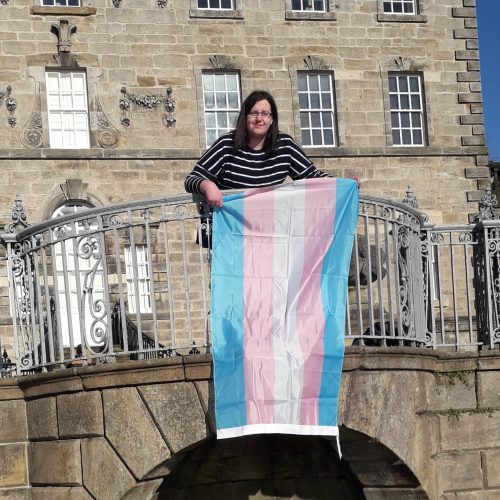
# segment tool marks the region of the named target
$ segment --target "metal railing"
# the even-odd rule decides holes
[[[17,372],[30,373],[81,364],[196,353],[210,348],[209,280],[210,250],[201,243],[209,232],[210,214],[201,212],[189,194],[91,209],[29,226],[19,199],[13,207],[13,221],[1,237],[5,251],[12,318],[12,339],[2,340],[13,345]],[[499,317],[500,291],[500,221],[496,220],[463,226],[434,226],[427,224],[410,196],[402,203],[361,195],[358,228],[350,266],[346,321],[346,343],[373,346],[418,346],[435,348],[476,349],[480,346],[496,347],[500,343]]]

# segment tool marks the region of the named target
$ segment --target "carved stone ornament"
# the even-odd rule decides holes
[[[218,69],[223,69],[230,70],[235,69],[235,66],[230,57],[223,55],[214,55],[210,57],[209,56],[209,61],[213,69],[220,70]]]
[[[121,1],[123,0],[112,0],[112,3],[114,7],[119,8],[121,5]]]
[[[0,0],[0,4],[3,5],[7,5],[9,0]]]
[[[5,226],[5,233],[15,233],[21,231],[29,226],[24,208],[19,194],[17,194],[11,211],[11,222]]]
[[[25,147],[32,149],[42,147],[43,143],[43,129],[41,109],[41,104],[39,88],[39,83],[36,84],[35,101],[31,115],[23,129],[20,136],[20,140]]]
[[[394,60],[394,62],[399,71],[410,71],[413,65],[413,61],[409,58],[403,57],[400,56]]]
[[[312,57],[311,55],[307,55],[303,60],[304,61],[305,69],[311,71],[325,70],[328,69],[328,66],[324,61],[317,57]]]
[[[98,96],[97,87],[96,85],[95,98],[95,103],[97,123],[97,141],[100,146],[105,149],[111,149],[117,146],[119,139],[119,131],[112,124],[103,110]]]
[[[88,188],[88,183],[83,182],[81,179],[67,179],[65,183],[61,183],[60,187],[66,200],[82,200],[86,199],[86,195]]]
[[[8,85],[5,91],[0,91],[0,105],[5,99],[5,104],[9,115],[7,119],[9,126],[13,127],[16,125],[17,121],[14,115],[15,110],[17,107],[17,103],[15,99],[11,96],[12,90],[12,86]]]
[[[77,31],[77,27],[71,23],[66,19],[60,19],[58,24],[51,24],[51,32],[55,34],[58,38],[57,49],[58,49],[58,53],[54,55],[54,58],[61,67],[73,67],[78,66],[76,60],[76,56],[71,54],[71,37]]]
[[[164,103],[164,112],[162,121],[167,128],[175,126],[176,120],[173,114],[176,108],[175,102],[172,98],[172,87],[167,87],[164,94],[149,94],[143,96],[129,93],[125,87],[122,87],[121,92],[122,95],[119,102],[120,109],[122,113],[121,123],[124,127],[128,127],[130,124],[130,118],[129,114],[131,102],[142,108],[151,109],[156,108],[160,103]]]
[[[164,8],[167,6],[167,0],[157,0],[157,3],[159,7]]]

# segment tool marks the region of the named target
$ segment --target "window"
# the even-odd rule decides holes
[[[300,117],[301,140],[303,146],[336,146],[336,131],[335,122],[334,95],[332,74],[326,73],[299,73],[298,78],[298,90]]]
[[[203,95],[206,139],[207,147],[213,144],[218,137],[234,129],[239,112],[240,106],[240,94],[239,75],[236,73],[205,73],[202,75],[203,83]]]
[[[89,148],[89,123],[87,97],[86,76],[84,72],[56,71],[46,72],[47,101],[50,143],[51,148]]]
[[[44,6],[82,6],[82,0],[41,0],[41,5]]]
[[[151,296],[151,283],[148,257],[146,245],[134,245],[135,257],[135,264],[131,247],[125,247],[125,257],[127,286],[128,308],[129,313],[133,314],[137,314],[136,290],[137,288],[139,309],[141,313],[152,313]]]
[[[412,15],[417,14],[417,9],[416,0],[383,0],[383,12],[387,14],[401,14]]]
[[[394,146],[423,146],[426,142],[424,122],[425,124],[425,117],[423,100],[423,83],[421,75],[415,74],[389,74],[389,90],[391,121],[392,139]]]
[[[209,9],[228,10],[232,10],[235,8],[234,4],[234,0],[197,0],[197,9]]]
[[[326,8],[325,1],[327,0],[291,0],[291,10],[296,11],[307,11],[326,12]]]

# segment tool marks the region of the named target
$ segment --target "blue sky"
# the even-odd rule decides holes
[[[486,141],[489,148],[490,159],[500,161],[500,39],[499,35],[500,25],[500,0],[477,0],[478,31],[484,111]]]

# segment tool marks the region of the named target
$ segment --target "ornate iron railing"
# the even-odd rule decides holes
[[[12,316],[12,339],[2,339],[3,344],[13,348],[18,373],[30,373],[81,364],[197,353],[210,348],[209,278],[210,250],[201,244],[209,232],[210,218],[188,194],[92,209],[29,226],[19,199],[14,206],[11,223],[1,237],[4,248]],[[402,203],[361,195],[358,228],[350,266],[346,322],[346,343],[359,345],[443,347],[477,349],[479,345],[493,347],[500,343],[499,319],[500,289],[500,220],[487,221],[467,226],[432,226],[426,223],[411,195]]]

